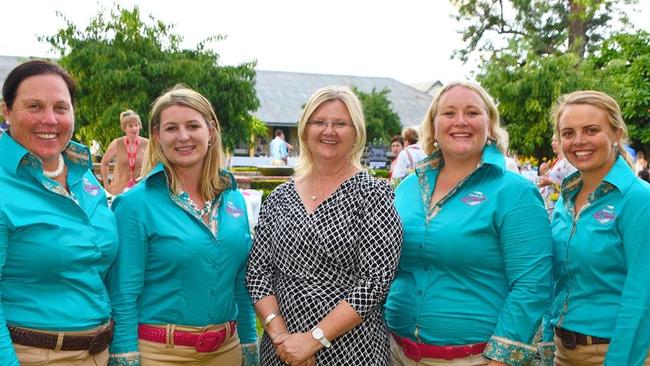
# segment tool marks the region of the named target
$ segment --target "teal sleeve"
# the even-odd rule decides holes
[[[110,351],[113,354],[120,354],[138,351],[138,313],[137,302],[143,288],[145,275],[148,247],[148,241],[144,226],[137,212],[138,203],[125,201],[122,196],[118,196],[112,204],[112,208],[115,212],[120,241],[118,256],[109,274],[109,280],[108,287],[111,299],[115,329]]]
[[[552,260],[552,244],[550,227],[547,214],[540,196],[535,187],[526,185],[521,191],[509,210],[505,215],[499,228],[499,234],[506,277],[508,281],[510,290],[499,316],[496,327],[484,354],[487,358],[513,365],[524,365],[535,356],[536,347],[530,344],[541,322],[542,317],[548,306]]]
[[[637,203],[639,207],[626,207],[627,212],[620,214],[619,230],[622,236],[624,254],[627,265],[627,275],[621,296],[614,330],[605,360],[604,366],[627,365],[632,366],[643,365],[647,355],[650,342],[650,229],[649,221],[650,215],[650,203],[646,194],[644,199]]]
[[[2,294],[0,291],[0,364],[10,366],[19,366],[19,365],[7,327],[1,302]],[[0,283],[2,280],[2,275],[7,255],[7,250],[9,242],[9,230],[4,221],[0,221]]]
[[[246,287],[245,281],[246,271],[246,262],[244,262],[236,278],[235,291],[235,300],[237,304],[238,311],[237,322],[237,330],[242,344],[256,343],[257,339],[255,314],[251,298]],[[245,218],[244,223],[247,232],[249,229],[248,215],[246,211],[246,205],[242,196],[240,195]],[[245,249],[248,254],[251,248],[251,238],[249,234],[246,239],[246,244]]]

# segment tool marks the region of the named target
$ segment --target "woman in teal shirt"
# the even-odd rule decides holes
[[[129,191],[117,197],[113,204],[120,236],[120,249],[110,283],[115,323],[115,335],[111,348],[111,365],[163,365],[190,364],[233,366],[257,364],[255,321],[252,304],[244,284],[245,266],[251,243],[244,196],[238,191],[233,176],[222,168],[223,155],[219,124],[210,102],[200,94],[188,88],[177,87],[158,98],[153,105],[149,122],[150,142],[143,167],[144,178]]]
[[[386,303],[386,321],[393,335],[392,352],[394,365],[526,365],[534,356],[537,348],[531,343],[548,303],[550,289],[551,253],[550,229],[544,205],[538,190],[518,174],[506,170],[503,152],[497,147],[499,122],[497,109],[488,94],[479,85],[456,82],[444,86],[434,99],[423,124],[423,147],[429,156],[397,187],[395,204],[404,228],[404,243],[398,271]]]
[[[556,128],[564,155],[578,171],[564,180],[560,197],[552,219],[552,232],[554,243],[555,298],[550,312],[550,326],[545,328],[545,338],[550,341],[555,333],[555,365],[596,365],[627,366],[650,365],[648,350],[650,343],[650,186],[636,177],[626,150],[621,145],[625,142],[627,131],[617,102],[604,93],[593,91],[577,91],[561,98],[555,112]]]
[[[3,88],[3,116],[9,122],[9,131],[0,136],[0,185],[2,191],[0,201],[0,365],[11,366],[40,364],[75,366],[106,365],[108,361],[108,345],[112,329],[110,318],[111,309],[105,283],[108,270],[116,256],[118,244],[117,231],[113,214],[107,206],[105,193],[91,172],[90,154],[88,148],[70,141],[74,128],[75,82],[59,65],[44,61],[30,61],[16,67],[6,78]]]

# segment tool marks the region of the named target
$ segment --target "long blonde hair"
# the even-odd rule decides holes
[[[298,133],[300,144],[300,154],[295,169],[297,177],[308,175],[313,170],[313,158],[312,153],[308,144],[307,133],[307,123],[309,119],[318,107],[327,102],[338,100],[345,104],[351,117],[353,126],[356,132],[355,144],[351,156],[351,164],[356,168],[361,169],[361,159],[365,145],[366,137],[365,120],[361,102],[351,89],[345,86],[327,86],[318,90],[310,97],[305,106],[301,115],[298,125]]]
[[[617,151],[626,161],[630,167],[634,166],[633,162],[630,155],[622,145],[628,142],[628,131],[619,106],[615,99],[604,93],[592,90],[585,90],[583,91],[578,91],[563,95],[559,98],[552,112],[554,123],[554,128],[556,135],[561,137],[559,126],[559,121],[562,115],[568,106],[575,105],[589,105],[602,110],[608,114],[608,121],[613,131],[620,134],[619,144]]]
[[[480,85],[472,83],[459,81],[455,81],[447,84],[439,89],[430,106],[421,125],[420,136],[421,146],[424,152],[428,155],[432,154],[437,148],[434,146],[435,142],[435,127],[434,123],[438,110],[440,101],[446,92],[455,87],[463,87],[469,89],[477,94],[482,100],[486,106],[489,120],[488,123],[488,141],[495,143],[497,147],[502,153],[506,154],[504,147],[500,142],[500,136],[499,132],[500,126],[500,119],[498,110],[492,98]]]
[[[224,169],[222,143],[219,123],[213,108],[209,100],[197,92],[183,85],[178,85],[159,97],[153,103],[149,118],[149,136],[154,137],[154,132],[159,133],[161,114],[166,108],[176,105],[190,108],[200,113],[206,122],[208,129],[213,131],[203,165],[199,182],[199,190],[202,197],[206,201],[212,199],[229,186],[231,182],[229,178],[220,174],[221,170]],[[151,138],[145,153],[142,170],[143,176],[149,173],[158,163],[162,163],[168,173],[170,190],[178,194],[182,189],[182,180],[173,166],[166,157],[157,139]]]

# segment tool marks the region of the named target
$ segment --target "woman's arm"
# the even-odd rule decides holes
[[[617,317],[614,330],[605,359],[605,365],[643,365],[648,353],[650,342],[650,219],[650,198],[647,194],[629,201],[629,206],[625,207],[626,212],[619,214],[620,221],[618,225],[618,229],[621,235],[627,270],[627,275],[620,299]]]
[[[142,209],[138,202],[131,200],[125,200],[123,196],[117,196],[112,204],[112,208],[115,212],[120,241],[118,256],[109,274],[108,289],[112,305],[112,316],[115,323],[115,330],[110,349],[111,355],[110,365],[139,365],[138,340],[138,318],[137,301],[143,290],[146,268],[148,248],[148,239],[145,228],[138,211]]]
[[[552,243],[550,227],[547,214],[540,195],[534,186],[521,182],[522,186],[518,196],[512,204],[510,209],[504,216],[498,230],[505,273],[509,284],[510,290],[498,318],[497,325],[485,351],[484,356],[492,360],[516,366],[526,364],[535,356],[536,347],[530,344],[540,324],[542,317],[548,306],[552,260]]]
[[[114,139],[109,145],[105,153],[102,158],[100,165],[101,180],[105,188],[110,184],[109,177],[108,179],[109,171],[109,165],[115,155],[116,151],[116,147],[118,139]]]
[[[0,365],[19,366],[18,360],[13,347],[12,341],[9,334],[2,306],[1,299],[0,302]],[[7,251],[9,242],[9,230],[4,221],[0,221],[0,283],[2,280],[2,275],[7,255]],[[0,299],[3,297],[0,291]]]

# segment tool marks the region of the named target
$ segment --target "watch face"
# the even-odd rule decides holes
[[[324,333],[323,333],[322,329],[318,328],[315,328],[312,332],[312,336],[316,339],[320,339],[324,337]]]

